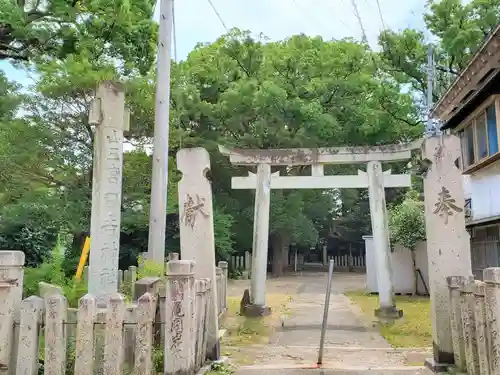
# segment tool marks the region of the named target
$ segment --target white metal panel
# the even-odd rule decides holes
[[[472,174],[470,178],[470,187],[472,203],[473,220],[481,219],[490,217],[500,215],[500,160],[491,165]]]

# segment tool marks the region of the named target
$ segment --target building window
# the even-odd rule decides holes
[[[474,128],[473,126],[469,126],[465,129],[464,134],[465,147],[464,162],[464,166],[467,167],[471,166],[475,163],[474,142]]]
[[[475,119],[476,130],[477,136],[477,156],[479,160],[486,158],[488,155],[488,141],[486,125],[486,118],[485,113],[483,113]]]
[[[488,107],[487,111],[487,126],[488,140],[489,152],[490,156],[498,152],[499,151],[498,138],[497,128],[496,115],[495,104],[493,104]]]
[[[474,117],[463,128],[458,134],[461,140],[462,166],[465,170],[473,166],[477,163],[485,160],[494,155],[499,153],[499,144],[496,108],[496,98],[490,105],[480,112],[472,115]]]

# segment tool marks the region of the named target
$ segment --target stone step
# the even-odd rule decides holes
[[[360,367],[328,368],[286,368],[274,366],[264,366],[260,367],[256,366],[250,366],[248,367],[241,367],[236,370],[235,375],[431,375],[432,373],[429,369],[419,366],[383,367],[378,368]]]

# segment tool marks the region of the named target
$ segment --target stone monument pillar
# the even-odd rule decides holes
[[[218,319],[216,277],[215,250],[213,216],[212,194],[211,185],[205,175],[210,169],[210,160],[208,152],[202,148],[180,149],[177,154],[177,167],[182,173],[182,178],[178,184],[180,232],[180,248],[182,260],[195,262],[194,269],[195,279],[208,278],[212,285],[210,292],[207,319],[207,344],[208,356],[215,361],[219,358]]]
[[[99,305],[106,305],[106,297],[118,291],[118,266],[121,212],[122,176],[123,154],[123,132],[128,129],[128,113],[124,106],[124,90],[121,84],[109,81],[105,81],[99,87],[89,117],[89,123],[96,124],[94,148],[91,223],[91,239],[88,289],[89,293],[97,297]]]
[[[422,157],[428,169],[424,172],[425,212],[431,307],[433,334],[433,359],[427,362],[428,367],[437,368],[454,363],[454,358],[450,314],[451,308],[447,280],[447,276],[461,276],[468,278],[472,276],[471,264],[470,239],[465,226],[464,206],[465,202],[463,187],[463,176],[458,167],[458,162],[461,155],[460,139],[453,135],[439,135],[425,139],[422,148]]]

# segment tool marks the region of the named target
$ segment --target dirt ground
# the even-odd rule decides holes
[[[274,303],[280,310],[273,318],[264,322],[273,326],[264,333],[256,332],[256,322],[242,316],[228,324],[240,324],[236,327],[230,327],[233,335],[241,335],[246,338],[242,340],[228,340],[223,344],[222,353],[230,357],[234,364],[242,366],[235,374],[245,374],[244,369],[252,367],[280,366],[284,368],[298,366],[311,366],[317,362],[321,328],[324,309],[327,274],[322,272],[291,274],[278,279],[268,279],[266,293],[270,304]],[[325,342],[324,365],[337,368],[352,367],[381,368],[400,366],[421,365],[428,355],[428,349],[395,349],[380,335],[377,327],[369,323],[357,305],[344,295],[345,292],[364,290],[366,286],[366,278],[364,274],[334,273]],[[228,295],[235,312],[245,289],[250,287],[250,280],[233,280],[228,284]],[[265,342],[252,340],[252,334],[260,334],[261,338],[267,335]]]

